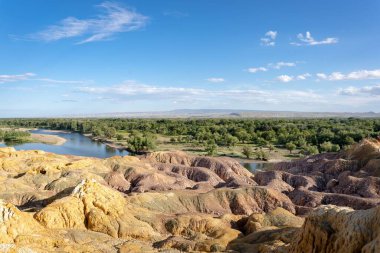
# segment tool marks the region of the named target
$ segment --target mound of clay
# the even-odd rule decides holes
[[[148,224],[140,221],[129,213],[125,211],[126,202],[123,196],[118,192],[100,184],[93,180],[86,180],[81,182],[73,191],[71,196],[63,198],[54,202],[35,214],[35,219],[48,228],[71,228],[82,229],[86,228],[90,230],[107,234],[113,237],[132,238],[146,238],[161,237]]]
[[[237,238],[242,233],[239,231],[231,228],[231,225],[225,220],[208,216],[192,214],[193,215],[181,215],[173,219],[168,220],[165,224],[165,226],[172,235],[166,239],[155,244],[158,247],[168,249],[173,248],[184,251],[198,251],[209,252],[224,251],[229,242]]]
[[[379,140],[369,139],[354,145],[348,150],[333,154],[329,153],[325,154],[321,154],[290,162],[284,162],[274,165],[274,171],[266,171],[257,173],[254,179],[260,185],[272,188],[287,194],[297,207],[297,213],[303,214],[320,205],[333,204],[333,205],[346,206],[356,209],[366,209],[374,207],[380,203],[380,185],[379,170],[380,144]]]
[[[163,166],[160,164],[166,164],[166,169],[170,168],[167,164],[174,165],[183,165],[189,167],[196,167],[205,168],[212,172],[213,177],[215,177],[214,174],[221,179],[223,183],[230,184],[235,184],[235,186],[254,185],[255,183],[252,177],[252,174],[234,159],[224,157],[220,158],[207,157],[199,156],[192,156],[180,151],[174,152],[154,152],[147,155],[143,159],[153,164],[158,163],[156,166]]]
[[[160,193],[154,192],[134,195],[127,198],[128,203],[142,207],[152,211],[166,213],[205,213],[219,215],[228,213],[237,214],[250,214],[254,212],[268,212],[278,207],[281,207],[295,214],[295,207],[287,196],[270,188],[255,186],[242,188],[234,189],[225,188],[215,189],[205,193],[199,193],[192,191],[176,191],[165,193]]]
[[[265,253],[266,252],[287,252],[286,250],[289,246],[301,226],[302,226],[304,219],[296,216],[282,208],[277,208],[265,214],[257,213],[250,215],[244,227],[246,236],[238,238],[230,242],[227,248],[235,251],[244,253],[255,252]]]
[[[365,139],[359,143],[353,145],[344,155],[346,159],[353,160],[357,160],[360,162],[361,166],[365,166],[369,160],[380,159],[380,141],[377,139]]]
[[[297,253],[310,252],[343,253],[366,252],[380,252],[380,235],[379,226],[380,208],[378,207],[366,210],[355,211],[349,208],[332,206],[322,206],[309,214],[297,237],[296,241],[292,244],[290,252]]]

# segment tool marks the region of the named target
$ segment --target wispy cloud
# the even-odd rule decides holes
[[[149,18],[130,9],[122,6],[116,3],[106,1],[97,6],[104,12],[93,19],[81,19],[74,17],[68,17],[62,20],[56,25],[52,25],[40,32],[28,36],[33,39],[49,42],[64,39],[76,37],[82,37],[83,39],[77,43],[80,44],[109,39],[115,34],[119,33],[132,31],[140,29],[145,26]]]
[[[78,100],[70,99],[63,99],[65,100],[61,100],[61,102],[68,103],[75,103],[80,102]]]
[[[217,83],[225,82],[225,80],[226,79],[222,78],[213,77],[211,78],[206,79],[208,82]]]
[[[307,73],[299,75],[296,76],[297,81],[298,80],[305,80],[310,77],[311,77],[311,74]]]
[[[363,70],[355,71],[345,74],[344,74],[340,72],[334,72],[330,74],[321,73],[317,73],[316,76],[321,80],[337,81],[346,80],[355,80],[376,79],[380,79],[380,69],[377,69],[373,70]]]
[[[337,92],[341,95],[352,96],[369,96],[367,95],[374,96],[380,96],[380,84],[372,86],[367,86],[359,88],[351,86],[346,88],[341,89]]]
[[[0,83],[6,83],[11,82],[22,81],[30,79],[30,78],[35,76],[35,74],[33,73],[23,73],[25,74],[9,75],[0,75]]]
[[[275,46],[275,41],[277,37],[278,33],[279,32],[275,31],[269,30],[271,31],[266,32],[264,37],[260,39],[261,43],[261,45],[266,46]]]
[[[251,73],[264,72],[266,72],[268,69],[264,67],[258,67],[254,68],[248,68],[247,71]]]
[[[314,39],[309,31],[307,31],[304,36],[301,32],[297,36],[298,42],[293,42],[289,43],[292,45],[299,46],[305,45],[312,46],[320,45],[335,44],[339,42],[338,38],[333,37],[329,37],[319,41]]]
[[[195,101],[207,103],[222,102],[245,103],[256,102],[274,104],[301,102],[309,103],[313,101],[315,102],[319,101],[324,103],[324,97],[312,91],[306,91],[288,90],[284,91],[278,90],[265,90],[252,88],[244,89],[231,89],[223,90],[177,87],[154,86],[139,83],[135,81],[127,81],[122,84],[108,87],[104,86],[100,87],[91,86],[81,87],[77,88],[77,91],[88,94],[93,95],[98,99],[106,98],[108,99],[112,98],[119,101],[127,101],[140,100],[144,101],[161,100],[166,100],[178,103],[181,102],[186,103],[190,102],[194,103]]]
[[[292,62],[285,62],[281,61],[281,62],[274,63],[270,63],[265,67],[252,67],[247,69],[247,71],[251,73],[264,72],[268,71],[268,69],[280,69],[284,67],[295,67],[296,65],[296,63]]]
[[[286,83],[294,80],[294,77],[293,76],[285,75],[281,75],[276,78],[278,81]]]
[[[59,80],[47,78],[36,78],[34,79],[30,79],[33,80],[40,81],[49,83],[58,84],[85,84],[93,81],[81,80]]]
[[[0,75],[0,83],[16,82],[21,81],[36,81],[49,83],[58,84],[86,84],[91,82],[93,81],[83,80],[60,80],[48,78],[39,78],[38,79],[37,74],[28,72],[28,73],[12,75]]]
[[[305,80],[310,77],[311,77],[311,74],[307,73],[299,75],[296,76],[282,75],[281,75],[276,78],[276,80],[280,81],[281,82],[287,83],[292,81],[301,80]]]
[[[279,62],[275,63],[269,63],[268,66],[274,69],[280,69],[284,67],[295,67],[296,65],[296,63],[292,62]]]

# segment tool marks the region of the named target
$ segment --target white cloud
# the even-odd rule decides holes
[[[280,61],[282,62],[272,63],[267,64],[267,67],[256,67],[248,68],[247,71],[251,73],[264,72],[268,71],[269,67],[271,69],[280,69],[284,67],[295,67],[296,65],[296,63],[292,62],[286,62]]]
[[[90,82],[92,81],[74,80],[59,80],[48,78],[37,78],[37,75],[34,73],[23,73],[25,74],[11,75],[0,75],[0,83],[4,83],[22,81],[37,81],[50,83],[59,84],[85,84]]]
[[[188,88],[176,87],[166,87],[152,86],[138,83],[132,80],[129,80],[120,85],[109,87],[95,87],[87,86],[78,88],[79,91],[87,93],[102,94],[125,95],[130,96],[134,96],[147,95],[145,96],[154,95],[158,95],[163,97],[169,97],[181,95],[196,95],[202,93],[203,89]]]
[[[294,80],[294,77],[293,76],[285,75],[281,75],[277,77],[277,80],[283,82],[285,82],[286,83]]]
[[[298,76],[281,75],[276,78],[277,80],[285,83],[297,80],[305,80],[310,77],[312,76],[308,73],[304,73],[306,74],[296,75]]]
[[[316,74],[317,78],[322,79],[327,79],[327,75],[323,73],[318,73]]]
[[[299,42],[293,42],[290,44],[298,46],[307,45],[311,46],[320,45],[335,44],[339,42],[338,38],[333,37],[329,37],[319,41],[316,40],[312,37],[310,32],[308,31],[307,31],[304,36],[301,32],[297,36]]]
[[[278,33],[279,32],[275,31],[269,30],[271,31],[266,32],[264,37],[260,39],[261,43],[261,45],[268,46],[275,46],[275,41],[277,37]]]
[[[249,68],[247,71],[251,73],[264,72],[266,72],[268,69],[264,67],[259,67],[255,68]]]
[[[296,65],[296,63],[292,62],[279,62],[275,63],[269,63],[268,66],[275,69],[281,69],[283,67],[295,67]]]
[[[106,1],[97,6],[105,13],[91,19],[80,19],[73,17],[68,17],[59,22],[59,24],[50,26],[46,29],[30,36],[33,39],[41,40],[49,42],[74,37],[86,37],[78,43],[80,44],[109,39],[116,33],[127,32],[137,30],[143,27],[147,22],[148,18],[130,9],[123,7],[116,3]]]
[[[345,74],[340,73],[342,72],[334,72],[330,74],[320,73],[316,74],[317,77],[322,80],[336,81],[347,80],[357,80],[376,79],[380,79],[380,69],[377,69],[373,70],[361,70],[352,72]]]
[[[296,76],[297,81],[298,80],[305,80],[310,77],[311,77],[311,74],[307,73],[299,75]]]
[[[35,79],[31,79],[33,80],[45,82],[49,83],[58,84],[84,84],[92,81],[75,80],[59,80],[47,78],[37,78]]]
[[[363,96],[367,95],[374,96],[380,96],[380,84],[372,86],[367,86],[359,88],[351,86],[343,89],[338,90],[338,94],[342,95],[351,96]]]
[[[36,75],[33,73],[23,73],[25,74],[11,75],[0,75],[0,83],[14,82],[19,81],[27,80]]]
[[[276,39],[277,35],[277,31],[270,31],[272,30],[268,31],[265,35],[266,36],[272,39],[272,40]]]
[[[219,78],[214,77],[206,79],[208,82],[217,83],[225,82],[225,79],[223,78]]]
[[[123,102],[137,100],[145,101],[166,100],[172,103],[184,103],[184,104],[200,102],[207,103],[227,102],[232,103],[252,103],[256,102],[261,103],[275,104],[299,102],[305,103],[318,102],[324,103],[325,99],[320,95],[312,91],[286,90],[287,91],[275,90],[264,90],[251,88],[245,89],[233,89],[223,90],[177,87],[165,87],[142,84],[135,81],[127,81],[119,85],[98,87],[92,86],[80,87],[75,90],[94,96],[94,98],[103,100],[104,98],[116,100]]]

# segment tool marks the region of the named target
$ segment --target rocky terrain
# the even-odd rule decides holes
[[[274,170],[252,174],[233,159],[192,156],[182,152],[157,152],[138,157],[115,157],[104,159],[58,155],[41,151],[16,151],[12,148],[0,148],[0,252],[203,252],[380,252],[380,206],[380,142],[376,140],[365,140],[350,149],[336,154],[322,154],[291,162],[276,164]]]

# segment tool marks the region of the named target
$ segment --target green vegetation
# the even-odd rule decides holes
[[[186,146],[196,148],[200,148],[206,153],[212,155],[220,154],[221,150],[232,150],[237,152],[243,157],[254,157],[255,155],[261,159],[268,157],[268,153],[273,154],[279,149],[287,149],[292,157],[298,154],[308,155],[323,152],[335,152],[367,137],[377,137],[380,133],[380,119],[361,119],[353,118],[343,119],[333,118],[331,119],[6,119],[0,120],[0,125],[10,127],[43,128],[74,131],[89,134],[96,138],[114,141],[127,145],[132,152],[145,152],[153,149],[158,140],[163,139],[170,145]],[[249,148],[262,148],[254,154]]]
[[[287,142],[285,146],[287,150],[289,150],[290,153],[293,153],[291,152],[297,148],[297,147],[293,142],[289,142],[288,144]]]
[[[242,150],[242,154],[248,159],[250,159],[254,153],[251,147],[249,146],[244,146]]]
[[[0,141],[9,144],[15,144],[24,143],[32,141],[30,136],[32,135],[30,133],[25,131],[11,130],[0,130]]]
[[[211,140],[207,142],[205,146],[205,150],[207,155],[212,156],[216,155],[217,153],[218,147],[215,142],[214,140]]]
[[[147,133],[142,133],[135,131],[133,131],[129,136],[127,141],[130,151],[137,154],[145,152],[151,150],[155,147],[155,136],[151,134]]]
[[[268,155],[261,147],[259,150],[255,152],[256,158],[258,160],[267,161],[268,159]]]

